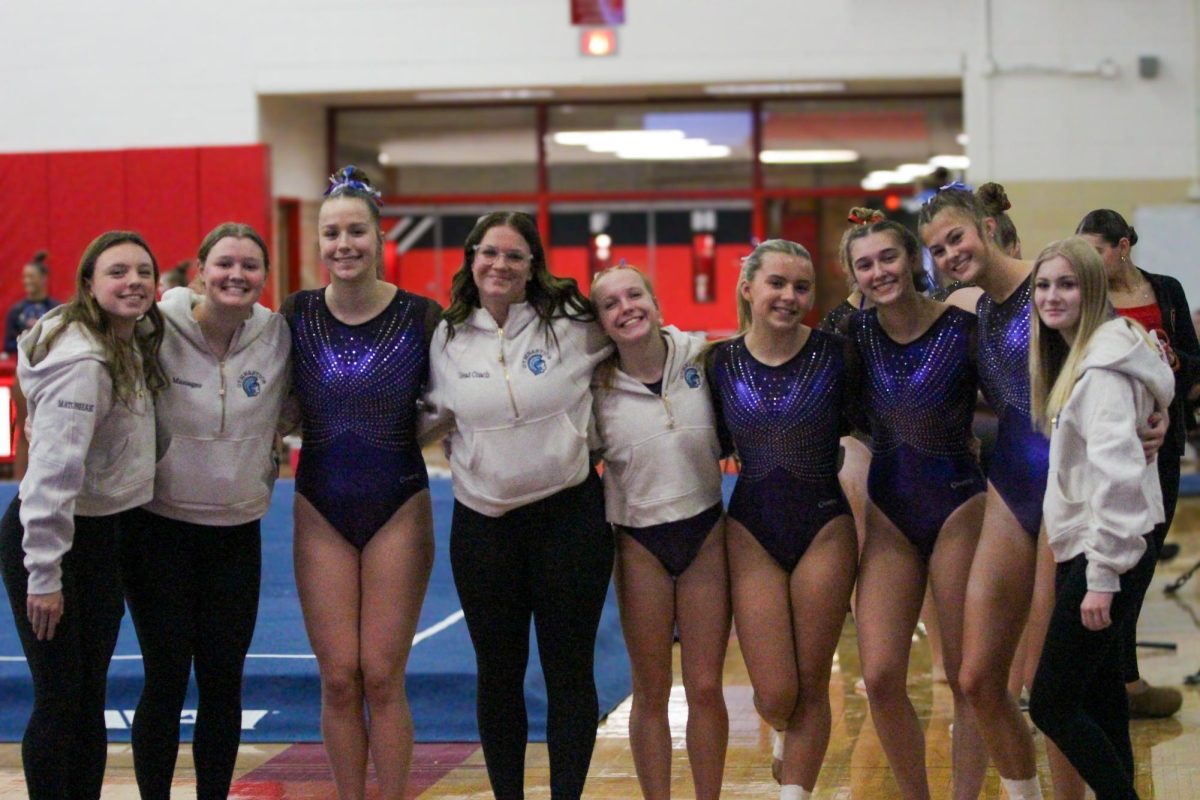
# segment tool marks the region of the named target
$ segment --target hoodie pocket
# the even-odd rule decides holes
[[[228,438],[202,438],[176,435],[171,438],[164,456],[157,466],[155,498],[172,504],[229,508],[261,502],[270,492],[271,483],[269,479],[275,472],[270,437]]]
[[[484,499],[503,504],[519,501],[532,496],[545,496],[565,486],[574,478],[587,457],[586,435],[575,428],[565,411],[554,415],[517,426],[475,431],[469,440],[469,452],[464,462],[467,468],[454,476],[474,494]]]
[[[635,508],[674,501],[720,483],[719,463],[709,443],[712,438],[712,430],[708,428],[689,428],[666,432],[637,444],[630,449],[628,462],[619,478],[629,506]]]
[[[1059,475],[1052,473],[1047,483],[1047,491],[1043,509],[1048,540],[1053,541],[1069,536],[1074,532],[1087,527],[1089,520],[1086,504],[1082,501],[1071,499],[1063,489]]]

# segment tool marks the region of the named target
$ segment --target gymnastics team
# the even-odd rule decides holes
[[[818,329],[804,323],[815,302],[816,270],[810,252],[794,241],[765,240],[743,259],[737,286],[739,333],[715,344],[664,323],[650,279],[624,262],[597,274],[586,297],[573,280],[553,276],[534,220],[516,211],[484,215],[466,238],[447,309],[381,280],[380,195],[353,166],[334,174],[318,215],[318,248],[330,284],[288,297],[277,314],[258,304],[270,270],[266,244],[250,226],[221,224],[200,243],[198,281],[154,297],[160,268],[136,232],[105,232],[82,255],[73,296],[19,340],[18,384],[29,406],[29,469],[0,526],[0,562],[36,698],[21,750],[31,798],[99,798],[106,757],[105,680],[126,603],[144,656],[145,680],[132,727],[134,769],[142,798],[169,799],[188,675],[194,668],[199,696],[193,748],[198,798],[228,797],[240,736],[242,669],[258,615],[262,525],[278,470],[276,439],[299,427],[304,441],[296,477],[294,569],[304,620],[321,675],[321,728],[339,797],[365,798],[371,762],[379,797],[404,798],[414,742],[404,674],[433,560],[432,510],[421,446],[444,441],[453,475],[451,566],[478,664],[477,715],[487,772],[497,799],[523,798],[527,728],[523,688],[532,624],[547,685],[551,797],[582,797],[599,721],[592,653],[609,580],[614,575],[634,683],[629,739],[643,797],[670,797],[673,748],[668,720],[673,642],[678,639],[688,714],[686,744],[696,798],[720,797],[729,730],[721,672],[734,623],[760,715],[773,731],[773,770],[782,800],[811,798],[831,735],[830,672],[847,610],[853,605],[868,705],[902,797],[929,798],[923,734],[907,690],[908,651],[928,592],[954,702],[953,797],[977,798],[990,760],[1012,800],[1042,798],[1031,734],[1010,687],[1030,689],[1030,716],[1047,737],[1056,798],[1135,798],[1129,705],[1159,696],[1137,673],[1134,628],[1177,497],[1185,398],[1198,379],[1200,350],[1178,281],[1139,270],[1129,258],[1138,235],[1115,211],[1092,211],[1070,236],[1023,262],[1002,186],[945,186],[920,209],[917,234],[872,209],[852,209],[840,251],[851,295]],[[985,474],[971,426],[980,390],[999,423]],[[735,455],[740,469],[728,508],[722,505],[721,460]],[[927,250],[948,289],[929,294],[921,259]]]

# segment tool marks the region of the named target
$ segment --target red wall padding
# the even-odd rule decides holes
[[[0,154],[0,315],[23,295],[19,273],[37,249],[48,249],[51,268],[51,295],[63,301],[73,293],[76,268],[85,246],[102,232],[116,228],[136,230],[145,236],[162,268],[169,268],[181,260],[194,257],[202,236],[220,222],[235,221],[250,224],[271,243],[271,199],[269,151],[265,145],[30,154]],[[271,305],[274,299],[264,293],[263,301]]]

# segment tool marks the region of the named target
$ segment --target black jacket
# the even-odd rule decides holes
[[[1150,283],[1162,316],[1163,325],[1178,360],[1175,394],[1169,413],[1169,427],[1166,440],[1159,454],[1160,459],[1166,457],[1178,462],[1184,450],[1186,439],[1185,413],[1188,393],[1200,378],[1200,344],[1191,317],[1191,310],[1181,284],[1173,277],[1155,274],[1140,270]]]

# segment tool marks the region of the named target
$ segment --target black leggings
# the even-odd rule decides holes
[[[529,654],[529,629],[532,616],[549,699],[547,733],[552,799],[573,800],[581,796],[594,746],[599,713],[593,669],[596,635],[615,556],[612,534],[605,522],[602,488],[594,472],[581,484],[493,519],[455,502],[450,545],[452,571],[478,661],[477,716],[484,755],[494,794],[500,800],[523,798],[524,760],[528,730],[523,686]]]
[[[1096,794],[1097,800],[1135,800],[1133,755],[1129,730],[1129,711],[1119,650],[1120,627],[1129,620],[1139,590],[1143,595],[1154,569],[1154,547],[1148,540],[1146,553],[1134,568],[1120,577],[1121,590],[1113,595],[1110,626],[1097,632],[1083,627],[1080,608],[1087,589],[1085,555],[1056,566],[1056,600],[1032,690],[1030,712],[1034,723],[1055,743]]]
[[[131,728],[134,763],[139,792],[145,800],[169,799],[179,744],[181,713],[194,661],[199,698],[193,740],[198,799],[223,798],[228,796],[241,735],[241,693],[243,666],[256,623],[260,584],[261,552],[260,522],[256,521],[236,526],[207,526],[172,520],[140,509],[132,511],[120,537],[120,553],[127,599],[144,659],[145,683]]]
[[[116,531],[120,515],[74,518],[75,530],[72,546],[61,561],[64,612],[51,640],[37,641],[27,617],[27,572],[24,567],[23,530],[19,517],[20,499],[14,499],[0,523],[0,562],[19,637],[33,679],[34,707],[22,740],[22,755],[27,791],[31,800],[93,800],[100,796],[107,755],[107,734],[104,715],[107,674],[124,611],[118,565]]]
[[[1159,454],[1158,469],[1163,497],[1165,520],[1155,527],[1148,538],[1148,544],[1153,548],[1154,564],[1164,543],[1176,510],[1180,480],[1180,461],[1178,456]],[[1137,682],[1140,678],[1137,654],[1137,624],[1145,596],[1152,582],[1148,578],[1143,588],[1136,596],[1133,610],[1126,623],[1122,627],[1120,635],[1120,650],[1125,683]]]

